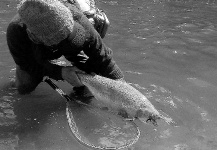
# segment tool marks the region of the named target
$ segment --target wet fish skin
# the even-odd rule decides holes
[[[122,81],[116,80],[114,80],[97,75],[91,75],[87,74],[77,73],[77,75],[81,82],[86,86],[87,86],[90,91],[98,101],[100,101],[104,106],[102,107],[108,107],[108,108],[116,111],[117,113],[125,118],[132,119],[138,119],[137,118],[144,122],[144,118],[146,122],[150,121],[153,125],[157,126],[157,124],[156,120],[161,119],[161,118],[165,119],[165,117],[160,114],[151,103],[143,94],[127,83]]]

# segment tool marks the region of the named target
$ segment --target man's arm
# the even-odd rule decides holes
[[[63,67],[53,64],[52,64],[47,61],[42,62],[44,63],[39,63],[34,52],[37,50],[37,45],[32,42],[29,38],[26,32],[26,28],[24,24],[21,24],[21,23],[17,17],[16,19],[12,21],[9,25],[7,29],[7,43],[11,54],[15,62],[20,68],[21,69],[27,72],[32,76],[36,78],[38,78],[45,75],[49,76],[54,79],[58,80],[62,80],[61,73],[61,68]]]
[[[79,18],[76,23],[75,21],[74,28],[74,33],[70,35],[68,39],[74,49],[82,49],[87,56],[89,57],[87,61],[83,64],[81,63],[80,62],[78,67],[87,72],[94,72],[103,76],[113,79],[119,79],[124,77],[122,72],[112,57],[113,54],[111,49],[104,44],[100,36],[85,16],[84,15],[79,17]]]

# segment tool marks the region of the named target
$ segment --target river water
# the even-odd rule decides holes
[[[217,150],[217,144],[217,66],[217,5],[215,0],[101,0],[97,2],[99,8],[103,8],[110,20],[111,25],[104,40],[107,45],[113,49],[115,59],[124,73],[126,81],[143,93],[160,112],[173,119],[176,125],[172,126],[164,124],[154,127],[149,124],[138,124],[141,130],[141,136],[138,142],[127,150]],[[7,25],[11,19],[16,13],[16,4],[19,2],[15,0],[1,0],[0,3],[0,116],[0,150],[87,150],[87,148],[79,144],[73,137],[70,131],[65,114],[65,101],[49,87],[43,83],[39,85],[35,91],[29,95],[22,96],[18,94],[11,84],[14,79],[14,75],[15,65],[10,55],[5,38]],[[63,84],[61,86],[66,92],[69,87]]]

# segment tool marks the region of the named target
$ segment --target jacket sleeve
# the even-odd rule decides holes
[[[79,18],[78,16],[76,21],[75,21],[73,33],[69,36],[69,40],[71,44],[75,49],[79,49],[83,51],[88,57],[87,61],[84,63],[79,63],[77,66],[83,70],[87,72],[93,72],[112,79],[119,79],[124,77],[122,72],[112,57],[113,53],[111,49],[105,45],[97,31],[94,28],[85,16],[81,14]]]
[[[7,43],[11,54],[16,64],[23,70],[27,72],[32,76],[36,78],[40,78],[42,79],[45,75],[49,76],[54,79],[58,80],[62,80],[61,73],[61,66],[49,63],[48,61],[44,61],[40,63],[39,62],[36,57],[34,51],[36,44],[35,44],[29,39],[27,34],[25,25],[21,24],[18,20],[15,20],[10,23],[7,29],[7,33],[6,35],[7,39]]]

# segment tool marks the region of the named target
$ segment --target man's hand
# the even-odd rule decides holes
[[[79,72],[84,73],[83,71],[74,66],[66,66],[68,67],[63,67],[62,70],[62,78],[73,86],[74,86],[78,87],[83,86],[83,85],[77,76],[76,72]]]

